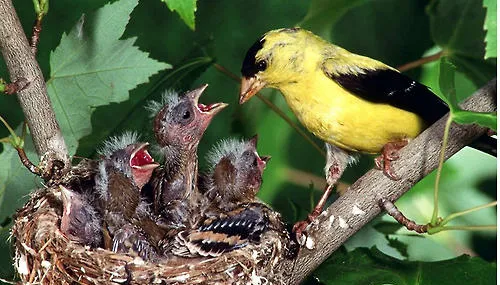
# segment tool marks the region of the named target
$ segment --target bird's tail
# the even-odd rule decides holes
[[[471,147],[483,152],[491,155],[495,157],[497,157],[497,139],[484,134],[476,140],[469,145]]]

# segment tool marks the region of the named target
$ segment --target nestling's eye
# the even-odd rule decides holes
[[[264,71],[267,67],[267,62],[265,60],[261,60],[257,62],[256,65],[258,71]]]
[[[190,124],[193,120],[195,116],[194,115],[194,111],[190,102],[186,101],[185,101],[176,106],[170,113],[169,115],[173,122],[177,124],[179,124],[183,126]]]

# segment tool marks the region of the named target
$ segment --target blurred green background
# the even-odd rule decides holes
[[[238,105],[239,83],[215,67],[221,67],[238,76],[246,50],[265,32],[273,29],[300,25],[353,52],[369,56],[396,67],[444,49],[457,68],[456,79],[457,94],[464,98],[496,75],[496,58],[484,60],[484,21],[486,12],[481,1],[456,0],[427,2],[418,0],[339,1],[233,1],[198,1],[197,6],[195,31],[191,30],[176,13],[171,11],[161,1],[141,1],[133,11],[122,39],[137,37],[135,45],[155,59],[173,65],[172,69],[163,71],[151,77],[149,82],[141,85],[131,91],[129,100],[95,108],[92,117],[92,133],[79,140],[76,156],[93,157],[97,146],[108,136],[120,134],[123,130],[138,130],[151,142],[151,123],[143,107],[147,100],[158,100],[165,89],[187,90],[205,83],[210,84],[201,100],[204,103],[221,101],[231,104],[213,120],[199,147],[200,165],[204,168],[206,153],[219,139],[229,137],[248,137],[259,133],[259,153],[273,156],[264,174],[264,184],[258,196],[279,210],[289,223],[305,217],[306,212],[319,197],[324,183],[323,177],[324,157],[260,100],[256,98],[242,106]],[[402,259],[432,261],[452,258],[463,253],[480,256],[489,261],[496,261],[496,232],[480,232],[450,231],[431,236],[414,236],[403,230],[388,235],[377,229],[376,225],[383,221],[392,221],[387,217],[382,217],[369,224],[346,244],[347,249],[375,246],[384,253]],[[470,149],[464,149],[445,164],[444,173],[441,183],[440,216],[496,200],[497,159]],[[22,205],[33,185],[42,186],[19,163],[14,153],[6,151],[11,147],[4,144],[1,156],[0,178],[9,177],[9,181],[0,179],[0,221],[4,221],[2,230],[0,248],[0,277],[9,279],[13,277],[11,252],[8,240],[9,220],[15,209]],[[59,44],[63,33],[68,33],[83,14],[88,14],[107,3],[99,0],[85,1],[61,0],[50,2],[50,10],[43,23],[38,58],[45,77],[50,79],[49,57]],[[430,175],[396,203],[408,216],[420,223],[428,222],[432,212],[432,189],[435,176]],[[0,96],[0,115],[15,127],[22,122],[23,116],[15,96]],[[430,63],[406,73],[437,91],[437,63]],[[496,224],[496,209],[490,208],[456,220],[455,224],[474,225]],[[15,6],[26,33],[31,35],[31,26],[35,17],[31,1],[15,1]],[[342,182],[350,184],[373,166],[372,158],[367,156],[345,172]],[[262,94],[298,123],[278,91],[264,90]],[[408,245],[406,256],[388,241],[395,238]],[[9,79],[4,63],[0,60],[0,77]],[[0,138],[8,135],[6,128],[0,128]],[[321,142],[313,138],[321,147]]]

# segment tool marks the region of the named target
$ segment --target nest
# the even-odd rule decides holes
[[[69,240],[59,229],[62,212],[61,194],[57,185],[36,190],[24,207],[18,210],[12,232],[15,248],[15,265],[21,280],[25,284],[216,284],[284,284],[279,273],[281,261],[284,257],[288,241],[277,231],[268,231],[261,238],[261,243],[251,244],[241,249],[226,253],[218,257],[208,258],[184,258],[166,259],[156,263],[148,262],[133,254],[120,254],[100,248],[90,248]]]

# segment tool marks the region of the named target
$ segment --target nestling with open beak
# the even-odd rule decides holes
[[[154,115],[153,130],[157,141],[164,158],[165,164],[154,172],[151,184],[154,191],[154,211],[161,216],[162,224],[167,228],[176,230],[181,229],[190,223],[190,209],[195,209],[198,198],[196,188],[198,168],[197,150],[200,140],[209,124],[215,115],[228,105],[224,103],[217,103],[206,105],[198,102],[199,98],[208,85],[204,85],[196,89],[180,95],[174,92],[165,92],[161,104],[154,102],[150,104],[149,109]]]
[[[146,210],[147,206],[141,199],[141,189],[149,180],[155,168],[159,166],[148,153],[147,149],[148,143],[138,143],[137,135],[133,133],[126,133],[122,136],[112,138],[105,142],[104,148],[100,152],[104,157],[99,164],[99,172],[96,178],[96,191],[99,195],[103,209],[103,216],[105,227],[113,238],[111,249],[116,252],[127,252],[131,250],[137,252],[142,258],[151,259],[155,252],[153,242],[150,246],[148,231],[158,232],[159,228],[148,229],[142,227],[142,219],[151,220],[150,216]]]
[[[431,124],[438,120],[448,112],[447,105],[426,87],[380,61],[352,53],[328,42],[308,31],[298,28],[272,30],[257,40],[248,50],[244,59],[241,71],[243,76],[241,85],[240,104],[244,103],[265,86],[280,90],[290,108],[305,127],[316,136],[325,142],[327,151],[326,176],[328,185],[323,196],[305,222],[296,224],[295,228],[298,234],[320,213],[334,185],[342,175],[348,164],[354,162],[356,153],[383,153],[375,160],[376,164],[391,179],[398,179],[389,164],[398,158],[398,151]],[[484,137],[492,146],[491,150],[496,150],[496,140]]]

